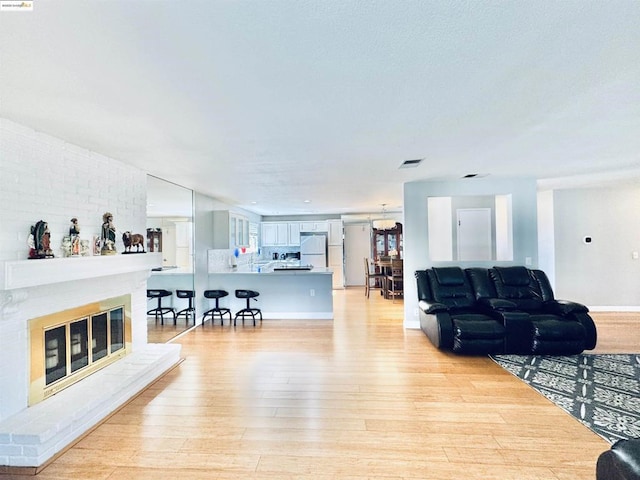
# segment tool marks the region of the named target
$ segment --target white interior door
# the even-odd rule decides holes
[[[492,260],[491,221],[491,209],[487,208],[474,208],[470,209],[457,209],[457,243],[458,261],[465,261]]]
[[[371,251],[371,228],[369,224],[344,224],[345,277],[344,282],[346,286],[364,286],[365,282],[363,259],[370,257]]]

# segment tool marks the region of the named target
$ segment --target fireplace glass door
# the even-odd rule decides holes
[[[111,353],[113,353],[124,348],[124,311],[121,307],[117,309],[111,310],[110,315],[110,325],[111,335],[110,339],[111,347]]]
[[[70,329],[70,369],[72,373],[88,365],[89,361],[88,350],[88,319],[86,318],[79,321],[73,322],[69,325]]]
[[[48,329],[44,331],[46,384],[48,386],[88,366],[125,348],[125,316],[124,307],[120,306],[107,311],[97,313],[84,318],[73,320],[65,324]]]
[[[132,344],[131,309],[131,296],[127,294],[120,296],[101,300],[29,320],[30,366],[29,406],[33,405],[66,388],[99,370],[121,359],[130,353]]]
[[[49,330],[45,332],[45,352],[46,374],[46,384],[48,385],[66,376],[66,326],[64,325]]]
[[[98,315],[92,315],[92,361],[94,362],[106,356],[108,352],[107,343],[108,345],[107,330],[107,315],[106,312]]]

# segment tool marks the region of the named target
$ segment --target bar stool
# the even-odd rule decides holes
[[[202,322],[205,323],[207,315],[211,315],[212,325],[214,324],[214,319],[216,315],[220,317],[221,321],[221,325],[223,325],[224,315],[229,314],[229,320],[231,321],[232,317],[230,309],[226,308],[219,308],[219,299],[227,296],[230,294],[224,290],[204,290],[204,297],[210,299],[215,299],[215,307],[209,310],[204,313]]]
[[[244,318],[250,316],[253,320],[253,325],[256,326],[256,315],[258,315],[261,322],[262,318],[261,310],[257,308],[250,308],[250,299],[257,301],[255,297],[259,296],[259,292],[251,290],[244,290],[235,290],[235,294],[236,298],[242,298],[246,299],[246,308],[239,311],[235,314],[234,321],[234,327],[236,324],[236,318],[241,317],[244,325]]]
[[[179,311],[176,315],[177,319],[182,315],[184,315],[186,320],[187,325],[189,322],[189,316],[193,314],[194,320],[195,325],[195,309],[193,303],[193,299],[196,293],[192,290],[181,290],[179,289],[175,291],[178,298],[184,298],[188,299],[188,307],[184,309]]]
[[[147,315],[154,315],[156,320],[160,317],[162,326],[164,323],[164,313],[171,313],[174,321],[174,325],[178,324],[177,323],[176,314],[175,310],[171,307],[162,307],[162,298],[172,296],[172,292],[167,290],[161,289],[147,289],[147,298],[157,298],[157,307],[148,311],[147,310]]]

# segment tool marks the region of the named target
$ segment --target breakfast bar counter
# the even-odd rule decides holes
[[[236,289],[254,290],[260,293],[256,301],[251,301],[251,307],[260,308],[264,319],[333,319],[332,270],[327,268],[314,268],[310,270],[301,269],[300,265],[271,263],[240,267],[223,272],[210,272],[208,278],[208,288],[226,290],[230,295],[221,300],[221,306],[229,307],[233,313],[246,307],[246,300],[235,298],[234,293]]]

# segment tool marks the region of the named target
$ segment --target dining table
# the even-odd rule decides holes
[[[381,295],[383,295],[385,299],[389,299],[388,290],[388,283],[385,276],[391,275],[391,271],[392,263],[390,258],[379,258],[374,260],[374,265],[380,273],[384,273],[385,277],[382,281]]]

